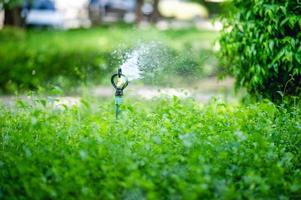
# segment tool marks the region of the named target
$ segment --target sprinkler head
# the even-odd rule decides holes
[[[111,82],[113,86],[116,90],[115,96],[123,96],[123,91],[128,85],[128,81],[127,77],[123,74],[122,75],[122,71],[119,67],[118,72],[118,73],[112,75],[111,80]]]
[[[119,68],[118,71],[118,78],[121,78],[122,72],[121,68]]]

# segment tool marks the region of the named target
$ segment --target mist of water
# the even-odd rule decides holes
[[[122,73],[128,77],[129,81],[132,81],[138,79],[144,78],[144,76],[154,74],[160,70],[164,66],[166,66],[166,64],[170,59],[170,54],[165,46],[157,42],[150,42],[146,43],[142,43],[136,46],[130,51],[126,53],[121,60],[120,68],[122,69]]]
[[[130,81],[141,78],[141,74],[142,74],[141,70],[139,68],[139,59],[140,55],[143,51],[139,49],[136,49],[127,55],[127,59],[122,64],[120,67],[122,69],[122,73],[128,77],[129,81]]]

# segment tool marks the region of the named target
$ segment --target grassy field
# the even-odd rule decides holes
[[[7,28],[0,31],[0,71],[1,75],[0,80],[0,90],[4,93],[20,90],[36,89],[40,87],[45,87],[50,88],[54,86],[65,88],[75,87],[89,83],[98,84],[103,83],[106,78],[119,66],[122,61],[114,52],[125,52],[138,45],[150,42],[156,42],[169,49],[173,56],[165,59],[175,59],[175,57],[181,58],[179,62],[171,66],[177,74],[182,74],[183,69],[198,77],[208,76],[216,71],[216,59],[212,50],[212,44],[219,34],[215,32],[201,31],[196,29],[174,30],[160,31],[154,28],[150,27],[143,29],[137,29],[131,26],[114,26],[89,29],[84,29],[64,31],[52,30],[23,30]]]
[[[192,100],[182,101],[174,97],[173,99],[156,99],[145,102],[129,100],[124,103],[121,120],[115,120],[112,102],[97,102],[82,99],[80,105],[55,107],[46,99],[36,99],[32,105],[19,100],[15,108],[0,107],[0,199],[144,199],[301,199],[301,113],[299,108],[286,109],[267,102],[244,106],[227,104],[221,101],[213,101],[205,105],[200,105]]]

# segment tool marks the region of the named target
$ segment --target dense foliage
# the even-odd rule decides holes
[[[67,31],[51,30],[24,30],[8,28],[0,30],[0,92],[12,92],[16,90],[36,89],[37,87],[59,86],[63,88],[69,88],[84,83],[98,83],[107,78],[121,63],[116,63],[117,58],[112,52],[124,50],[127,51],[137,44],[137,40],[143,42],[155,41],[164,44],[173,53],[173,57],[166,57],[165,60],[177,60],[170,67],[169,71],[174,75],[189,76],[201,77],[207,70],[202,70],[208,65],[210,73],[214,70],[215,58],[210,48],[210,44],[218,35],[210,32],[200,32],[196,29],[178,30],[169,30],[162,32],[152,28],[145,30],[134,29],[133,27],[120,25],[115,27],[106,27],[84,30],[71,30]],[[204,41],[198,45],[195,45],[197,41]],[[153,59],[151,56],[147,59]],[[190,52],[186,51],[190,48]]]
[[[0,0],[0,8],[4,7],[5,8],[11,8],[22,5],[23,4],[23,0]]]
[[[0,108],[0,199],[169,199],[301,199],[301,113],[299,108],[294,108],[289,111],[269,103],[262,103],[245,107],[228,105],[218,101],[202,106],[189,100],[182,102],[176,99],[170,100],[154,100],[152,102],[124,104],[122,119],[115,121],[111,103],[102,103],[101,107],[83,100],[79,106],[66,107],[68,106],[54,107],[45,100],[36,100],[33,105],[19,100],[15,108]]]
[[[71,41],[77,38],[76,34],[69,34],[60,38],[59,33],[51,33],[27,32],[16,29],[5,29],[0,32],[0,40],[1,44],[0,51],[0,57],[1,61],[0,66],[0,71],[2,75],[0,79],[1,90],[5,92],[8,91],[13,91],[17,89],[34,89],[40,86],[54,85],[58,85],[67,87],[71,85],[75,85],[88,80],[95,81],[105,74],[108,73],[105,64],[107,59],[109,59],[109,53],[104,51],[100,51],[97,46],[90,46],[85,44],[81,41]]]
[[[252,0],[248,1],[242,0],[235,0],[230,3],[232,3],[232,7],[225,20],[225,24],[224,31],[221,38],[221,54],[223,58],[224,64],[230,73],[236,77],[236,85],[239,87],[246,87],[249,93],[254,94],[260,97],[269,98],[276,102],[284,96],[300,96],[301,92],[301,4],[299,0],[281,1]]]

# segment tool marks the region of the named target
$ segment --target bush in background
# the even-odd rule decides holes
[[[0,41],[3,45],[0,49],[0,58],[1,62],[0,73],[0,84],[2,92],[11,92],[20,89],[35,89],[41,86],[48,86],[57,85],[66,88],[85,82],[100,82],[104,75],[110,71],[106,65],[109,53],[99,50],[99,48],[94,48],[90,46],[80,45],[77,48],[65,40],[52,37],[48,37],[48,41],[41,37],[41,34],[31,34],[18,29],[6,29],[0,32]]]
[[[276,102],[282,100],[284,96],[299,96],[301,91],[301,9],[301,5],[298,0],[284,1],[277,1],[253,0],[248,1],[240,0],[235,0],[231,2],[231,8],[224,21],[225,26],[220,41],[222,47],[221,52],[222,61],[227,72],[236,77],[236,87],[245,87],[249,93],[260,98],[268,98]]]
[[[144,46],[150,43],[157,43],[163,45],[156,46],[145,55],[138,59],[142,61],[144,68],[151,72],[143,81],[148,84],[157,84],[162,85],[166,83],[172,83],[180,77],[184,80],[189,80],[186,78],[199,78],[207,76],[215,72],[216,58],[210,46],[211,42],[216,39],[218,33],[212,32],[200,31],[196,29],[188,29],[159,31],[151,27],[145,30],[121,26],[111,26],[88,29],[81,29],[64,31],[54,30],[26,30],[7,28],[0,31],[0,92],[4,93],[13,92],[16,90],[25,91],[29,89],[46,88],[46,91],[54,86],[58,86],[64,90],[82,85],[86,83],[93,84],[105,83],[109,84],[109,77],[114,70],[125,62],[125,57],[118,58],[118,53],[125,54],[138,46]],[[157,68],[164,69],[164,72],[153,73],[152,68]],[[169,52],[168,55],[159,53],[165,50]]]

